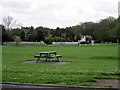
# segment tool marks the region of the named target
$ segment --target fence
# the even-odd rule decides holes
[[[52,42],[53,45],[71,45],[78,44],[78,42]]]
[[[20,42],[20,45],[44,45],[46,43],[42,42]],[[2,44],[7,45],[15,45],[15,42],[5,42]]]
[[[52,45],[77,45],[79,43],[77,42],[52,42]],[[42,42],[20,42],[20,45],[44,45],[45,43],[41,41]],[[2,44],[7,45],[15,45],[15,42],[5,42]]]

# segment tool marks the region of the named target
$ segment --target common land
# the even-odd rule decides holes
[[[25,83],[44,84],[48,84],[77,86],[101,86],[94,83],[97,82],[99,80],[107,79],[112,80],[117,80],[120,73],[118,71],[118,45],[116,44],[98,44],[93,46],[89,45],[85,46],[84,45],[80,46],[74,45],[63,45],[59,46],[45,45],[42,46],[38,45],[24,45],[16,47],[17,46],[2,46],[2,81],[5,82],[14,82]],[[64,64],[34,64],[24,63],[22,62],[31,61],[35,61],[37,60],[33,57],[39,52],[43,52],[41,51],[57,51],[57,53],[62,55],[62,59],[61,57],[60,61],[66,61],[70,63]],[[107,87],[112,87],[111,85],[107,85]]]

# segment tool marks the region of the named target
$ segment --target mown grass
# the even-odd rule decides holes
[[[70,85],[92,85],[89,83],[95,82],[95,79],[101,79],[105,78],[110,79],[118,79],[118,76],[116,75],[106,75],[102,73],[118,73],[118,58],[117,60],[118,54],[118,48],[117,44],[100,44],[102,45],[89,46],[91,45],[85,46],[66,45],[60,46],[34,46],[30,45],[26,46],[18,46],[20,47],[12,46],[2,46],[3,51],[2,52],[2,64],[3,82],[13,82],[30,83],[47,84],[51,84]],[[21,63],[27,60],[33,60],[35,61],[34,55],[42,51],[57,51],[57,53],[62,55],[61,61],[70,61],[70,63],[68,64],[59,65],[47,64],[31,64]]]

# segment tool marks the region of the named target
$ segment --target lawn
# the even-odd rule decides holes
[[[91,83],[96,81],[96,79],[118,79],[117,75],[118,73],[118,58],[117,60],[118,54],[118,48],[117,44],[98,44],[100,45],[90,46],[91,45],[85,46],[70,45],[56,46],[51,46],[47,45],[47,46],[28,45],[16,47],[17,46],[2,46],[2,75],[3,73],[2,80],[4,82],[14,82],[27,83],[46,84],[68,85],[73,85],[77,86],[84,85],[90,86],[94,84]],[[70,61],[70,63],[68,64],[59,65],[47,64],[30,64],[22,63],[28,60],[36,60],[34,57],[37,53],[43,51],[57,51],[57,53],[62,55],[61,61]]]

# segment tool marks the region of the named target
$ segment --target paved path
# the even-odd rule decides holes
[[[120,90],[116,88],[101,88],[87,87],[77,86],[79,87],[69,86],[62,86],[54,85],[50,85],[42,84],[44,85],[40,84],[29,84],[15,83],[0,83],[0,87],[2,84],[2,90],[19,90],[17,89],[21,90],[24,89],[28,89],[28,90],[32,88],[32,89],[37,90]]]

